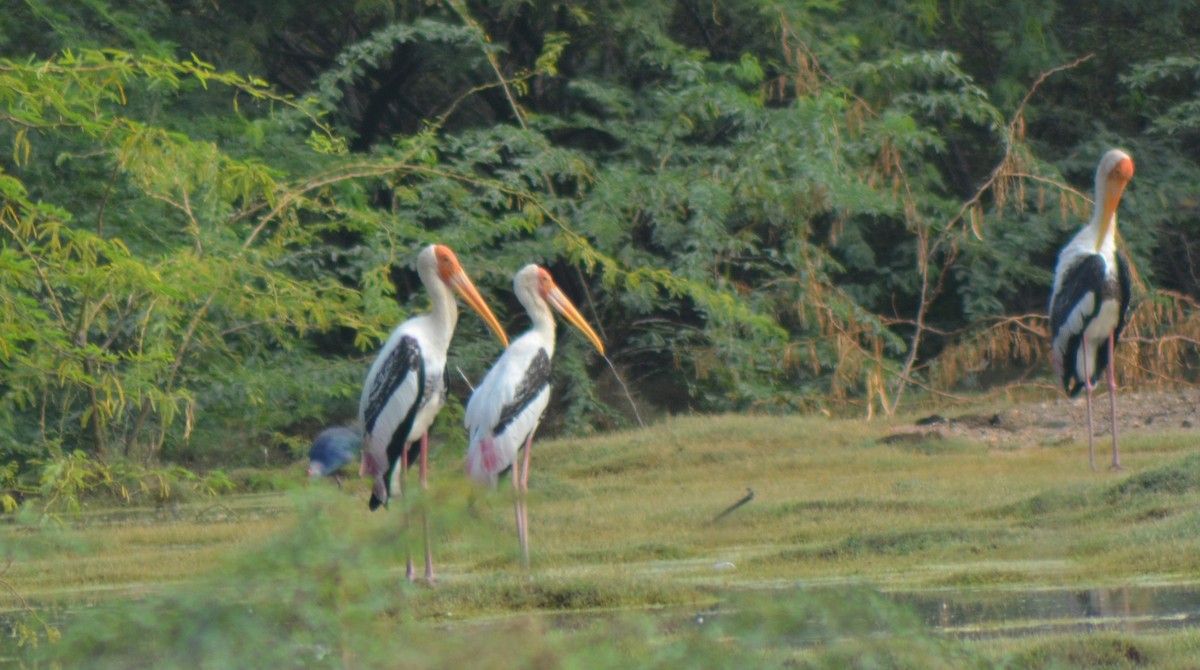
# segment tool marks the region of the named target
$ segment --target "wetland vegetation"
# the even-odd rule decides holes
[[[1186,667],[1200,640],[1190,623],[1200,611],[1196,580],[1200,568],[1200,463],[1185,434],[1139,432],[1128,436],[1126,471],[1091,473],[1081,443],[997,449],[967,440],[938,439],[935,447],[885,438],[909,430],[909,422],[728,416],[667,419],[648,429],[535,444],[530,503],[532,567],[521,572],[508,487],[483,492],[465,485],[460,454],[438,450],[428,499],[441,574],[435,588],[404,581],[403,547],[421,535],[403,532],[398,511],[366,513],[367,483],[353,478],[342,492],[329,481],[303,482],[300,467],[275,475],[289,490],[225,495],[135,510],[92,500],[77,513],[44,520],[29,510],[0,526],[4,560],[6,659],[28,665],[88,658],[89,665],[183,667],[202,657],[210,667],[278,663],[328,667],[436,666],[458,660],[519,668],[532,664],[665,667],[707,659],[712,668],[751,653],[766,667],[838,667],[843,662],[864,667]],[[750,487],[755,497],[715,522]],[[1172,593],[1177,600],[1169,611],[1154,603]],[[1013,604],[1036,596],[1041,605]]]

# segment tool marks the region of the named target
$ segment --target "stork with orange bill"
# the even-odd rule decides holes
[[[432,308],[429,313],[410,318],[393,331],[368,371],[359,407],[359,421],[364,431],[360,474],[375,479],[369,505],[371,511],[387,504],[397,484],[403,499],[408,466],[419,457],[419,480],[422,490],[427,488],[428,454],[428,429],[447,398],[448,388],[447,352],[457,321],[456,293],[480,316],[499,340],[507,346],[506,334],[451,250],[446,246],[434,244],[422,249],[417,260],[418,273],[430,297]],[[425,544],[425,579],[432,584],[434,575],[427,516],[422,508],[422,521]],[[415,578],[411,553],[407,557],[406,575],[411,582]],[[419,440],[420,450],[412,448]]]
[[[1052,335],[1052,358],[1055,374],[1070,397],[1086,390],[1090,465],[1095,470],[1092,394],[1095,386],[1106,371],[1109,394],[1112,444],[1112,470],[1120,469],[1116,408],[1117,391],[1113,363],[1114,352],[1125,324],[1131,291],[1130,265],[1124,253],[1117,248],[1117,208],[1125,188],[1135,172],[1133,161],[1124,151],[1114,149],[1107,152],[1100,161],[1095,176],[1095,208],[1090,222],[1061,250],[1057,264],[1049,312]]]
[[[464,422],[467,428],[469,443],[465,466],[468,477],[477,482],[495,486],[501,473],[511,470],[514,494],[514,508],[523,566],[528,567],[528,518],[525,498],[527,493],[531,446],[534,434],[549,401],[551,360],[555,350],[555,324],[551,307],[578,328],[600,353],[604,354],[604,345],[570,300],[565,296],[545,269],[530,263],[514,276],[513,287],[517,298],[526,309],[532,322],[532,328],[512,342],[472,394],[466,408]],[[523,459],[518,458],[523,447]]]

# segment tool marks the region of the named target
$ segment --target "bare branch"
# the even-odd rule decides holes
[[[1075,67],[1092,58],[1095,54],[1088,54],[1069,63],[1043,72],[1035,80],[1017,108],[1008,126],[1004,139],[1005,153],[988,178],[970,198],[962,203],[956,214],[949,220],[940,234],[932,242],[926,237],[927,227],[918,223],[918,242],[921,246],[918,255],[919,271],[921,278],[920,298],[915,319],[915,330],[910,343],[910,347],[898,379],[891,406],[887,410],[889,414],[894,413],[900,402],[906,386],[909,382],[921,340],[926,330],[925,318],[930,307],[943,290],[945,279],[957,256],[957,249],[953,242],[952,234],[965,215],[981,205],[982,196],[1003,180],[1015,178],[1011,163],[1023,120],[1024,109],[1038,88],[1049,76]],[[934,255],[949,243],[950,248],[937,276],[935,286],[930,286],[930,264]],[[907,175],[895,156],[895,167],[903,181],[906,199],[912,201]],[[983,238],[972,219],[970,228],[979,240]]]

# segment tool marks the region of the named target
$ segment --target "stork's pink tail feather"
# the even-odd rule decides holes
[[[361,448],[361,455],[359,476],[364,477],[368,476],[375,477],[381,474],[385,469],[383,464],[380,460],[371,450],[371,441],[369,436],[365,436]]]
[[[500,467],[499,458],[495,448],[493,437],[489,435],[480,440],[478,449],[468,451],[465,468],[469,478],[480,483],[495,484]]]

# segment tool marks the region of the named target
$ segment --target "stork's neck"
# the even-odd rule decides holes
[[[555,319],[548,304],[540,299],[531,307],[527,309],[532,322],[532,330],[538,332],[544,341],[548,356],[553,357],[555,342]]]
[[[433,277],[427,278],[423,277],[431,302],[432,308],[428,318],[433,322],[435,327],[430,330],[432,336],[440,338],[444,337],[445,341],[440,343],[447,349],[457,322],[458,314],[457,304],[454,293],[435,273]]]
[[[1089,240],[1095,252],[1110,258],[1115,251],[1115,238],[1117,219],[1115,208],[1112,215],[1106,219],[1104,214],[1106,202],[1108,195],[1104,178],[1098,173],[1095,184],[1094,210],[1090,223],[1085,230],[1089,231]]]

